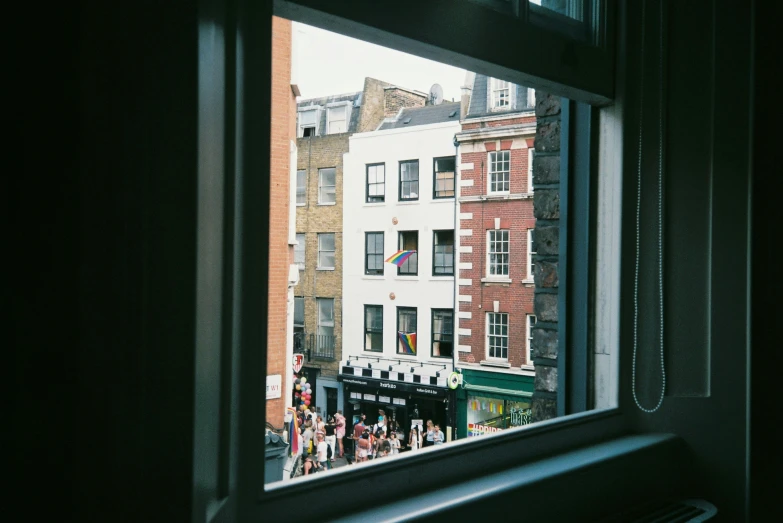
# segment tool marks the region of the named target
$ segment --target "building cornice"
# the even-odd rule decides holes
[[[463,119],[461,123],[475,123],[501,121],[508,119],[514,119],[522,117],[534,117],[536,112],[532,109],[528,110],[509,113],[495,114],[476,117],[472,117],[468,116]]]
[[[518,124],[506,127],[484,128],[465,130],[456,134],[456,140],[461,143],[482,140],[508,138],[520,136],[527,136],[531,137],[535,136],[536,128],[536,123]]]

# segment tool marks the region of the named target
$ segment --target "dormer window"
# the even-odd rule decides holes
[[[510,108],[511,102],[511,86],[510,82],[498,79],[492,78],[490,83],[491,91],[491,105],[492,109],[497,109]]]
[[[343,133],[347,131],[347,108],[346,104],[341,106],[333,107],[328,107],[328,129],[327,134]]]
[[[318,111],[315,109],[301,110],[299,112],[299,118],[298,137],[306,137],[317,136],[317,115]]]

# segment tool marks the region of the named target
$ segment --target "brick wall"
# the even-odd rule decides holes
[[[298,152],[297,170],[306,170],[306,205],[297,207],[296,218],[296,233],[305,233],[305,270],[300,272],[300,281],[294,290],[295,296],[305,297],[305,333],[316,334],[318,314],[316,303],[316,298],[334,298],[335,329],[333,334],[336,336],[334,361],[312,359],[306,366],[312,368],[319,368],[322,375],[329,376],[336,376],[342,352],[342,239],[343,211],[343,154],[348,151],[349,134],[342,134],[297,139]],[[318,233],[335,233],[335,270],[317,270],[318,246]],[[319,177],[319,168],[336,168],[336,203],[332,205],[318,205]]]
[[[462,130],[467,130],[483,128],[493,128],[511,125],[526,124],[531,124],[536,122],[536,118],[533,116],[527,116],[523,117],[518,117],[500,120],[477,122],[467,122],[462,124]]]
[[[384,100],[384,117],[392,117],[396,115],[402,107],[419,107],[425,105],[427,98],[424,94],[418,94],[396,87],[389,87],[385,89]]]
[[[518,136],[510,139],[461,143],[461,165],[472,164],[473,169],[460,169],[460,179],[474,184],[460,187],[460,211],[459,229],[472,231],[469,236],[460,235],[460,264],[470,263],[470,269],[459,269],[459,279],[470,279],[470,285],[459,285],[457,294],[462,297],[469,296],[470,301],[458,300],[458,312],[470,312],[470,318],[459,318],[459,329],[470,329],[470,335],[459,335],[459,345],[471,346],[471,352],[458,352],[460,362],[476,363],[487,359],[486,342],[486,313],[494,311],[494,302],[499,301],[498,312],[509,313],[509,344],[508,363],[513,369],[529,363],[526,358],[527,338],[527,315],[532,313],[534,296],[532,281],[527,280],[528,229],[536,227],[532,199],[527,195],[528,179],[528,148],[533,146],[533,137]],[[500,229],[508,229],[510,242],[509,273],[510,283],[482,283],[481,279],[487,276],[487,231],[495,228],[495,218],[500,220]],[[510,194],[517,194],[513,199],[480,201],[469,198],[487,194],[487,175],[488,151],[498,149],[510,151]],[[507,123],[515,119],[509,119],[499,123]]]
[[[534,306],[538,321],[533,331],[532,348],[536,372],[532,409],[533,421],[539,421],[557,417],[557,362],[559,345],[558,330],[558,289],[559,281],[558,266],[560,215],[559,199],[560,165],[560,98],[536,91],[536,104],[537,127],[535,143],[536,153],[533,163],[534,209],[538,221],[535,232],[537,251],[534,262],[535,297]]]
[[[385,88],[392,84],[368,77],[365,80],[362,98],[362,105],[356,132],[367,132],[374,131],[384,118],[384,112]]]
[[[286,356],[287,331],[286,326],[289,264],[293,261],[293,250],[289,245],[290,165],[290,142],[295,136],[295,120],[296,102],[290,86],[292,22],[273,16],[272,31],[273,36],[272,73],[272,99],[271,116],[272,122],[270,180],[270,202],[269,288],[268,295],[269,305],[267,351],[267,375],[281,374],[284,383],[286,374],[291,371]],[[284,426],[285,390],[282,398],[266,401],[266,421],[277,428]]]

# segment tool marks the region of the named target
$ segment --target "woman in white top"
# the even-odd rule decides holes
[[[399,454],[399,451],[401,444],[395,432],[394,431],[391,435],[390,444],[391,444],[392,452],[393,455]]]
[[[418,425],[414,425],[410,432],[410,436],[408,445],[410,450],[414,451],[420,449],[422,445],[422,438],[418,428]]]

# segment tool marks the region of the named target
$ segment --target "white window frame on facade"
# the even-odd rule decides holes
[[[345,133],[348,129],[348,120],[350,112],[348,104],[341,104],[343,105],[329,106],[327,109],[327,134]],[[338,115],[338,111],[342,111],[342,118],[334,118],[332,117]],[[342,126],[336,125],[342,122]]]
[[[300,138],[304,137],[304,127],[314,127],[314,133],[310,136],[318,136],[319,112],[319,108],[315,107],[309,108],[303,108],[298,111],[297,132],[297,137]],[[313,114],[313,122],[306,125],[302,122],[304,114]]]
[[[528,280],[534,280],[533,272],[534,268],[533,256],[537,253],[533,251],[533,233],[534,229],[530,228],[527,232],[527,265],[526,269],[527,273],[526,278]]]
[[[528,108],[536,106],[535,105],[535,100],[536,102],[535,93],[535,89],[533,88],[528,87],[527,90],[527,106]]]
[[[298,266],[300,271],[305,270],[306,260],[306,233],[296,233],[296,243],[294,250],[294,261]]]
[[[526,366],[533,366],[532,347],[532,329],[536,322],[536,316],[533,314],[527,314],[526,317]]]
[[[502,150],[500,151],[490,151],[488,154],[488,163],[487,190],[488,194],[510,194],[510,150]],[[497,190],[492,189],[500,183],[509,188]],[[495,179],[498,174],[504,174],[502,183]],[[504,170],[497,170],[498,165],[507,168]]]
[[[535,154],[535,147],[529,147],[527,151],[528,155],[528,166],[527,170],[528,186],[528,194],[534,194],[533,177],[533,165]]]
[[[306,205],[306,191],[307,171],[304,169],[300,169],[296,171],[296,206],[302,206]]]
[[[486,347],[486,359],[490,361],[508,362],[509,338],[509,314],[501,312],[486,312],[486,333],[485,337]],[[492,352],[493,346],[491,342],[492,338],[506,339],[506,343],[505,350],[506,352],[505,357],[492,356]],[[495,326],[502,327],[503,325],[502,320],[505,318],[506,335],[496,333],[491,327]],[[492,320],[501,320],[498,324]],[[498,348],[500,349],[502,354],[502,346]]]
[[[319,178],[318,205],[336,205],[336,188],[337,184],[336,175],[336,168],[332,167],[327,168],[318,168]],[[334,175],[334,184],[324,184],[324,175],[329,171],[333,171]],[[323,198],[327,194],[333,194],[333,201],[328,201]],[[331,188],[331,192],[324,191]]]
[[[489,78],[490,106],[490,110],[495,111],[509,110],[513,108],[513,97],[514,85],[510,82],[496,78]],[[502,91],[505,91],[505,97],[501,98]]]
[[[510,254],[510,229],[491,229],[487,231],[486,239],[487,243],[486,255],[487,257],[487,271],[486,278],[491,279],[506,279],[510,278],[510,263],[511,259]],[[505,243],[508,249],[505,251],[492,251],[492,244]],[[493,261],[492,254],[501,255],[505,254],[507,259],[506,263]],[[505,266],[506,271],[505,274],[492,273],[494,267],[501,268]],[[502,235],[500,239],[495,238],[498,234]],[[501,238],[505,235],[506,239]]]
[[[318,270],[334,270],[336,263],[336,233],[318,233]],[[333,245],[331,249],[323,249],[323,241],[327,236],[331,236]],[[331,252],[332,262],[331,266],[322,264],[324,254],[327,254]]]
[[[317,320],[317,336],[334,336],[335,321],[334,318],[334,310],[335,302],[334,298],[316,298]],[[325,319],[322,315],[322,310],[321,303],[331,303],[331,317]],[[321,329],[331,329],[331,334],[323,334]]]

